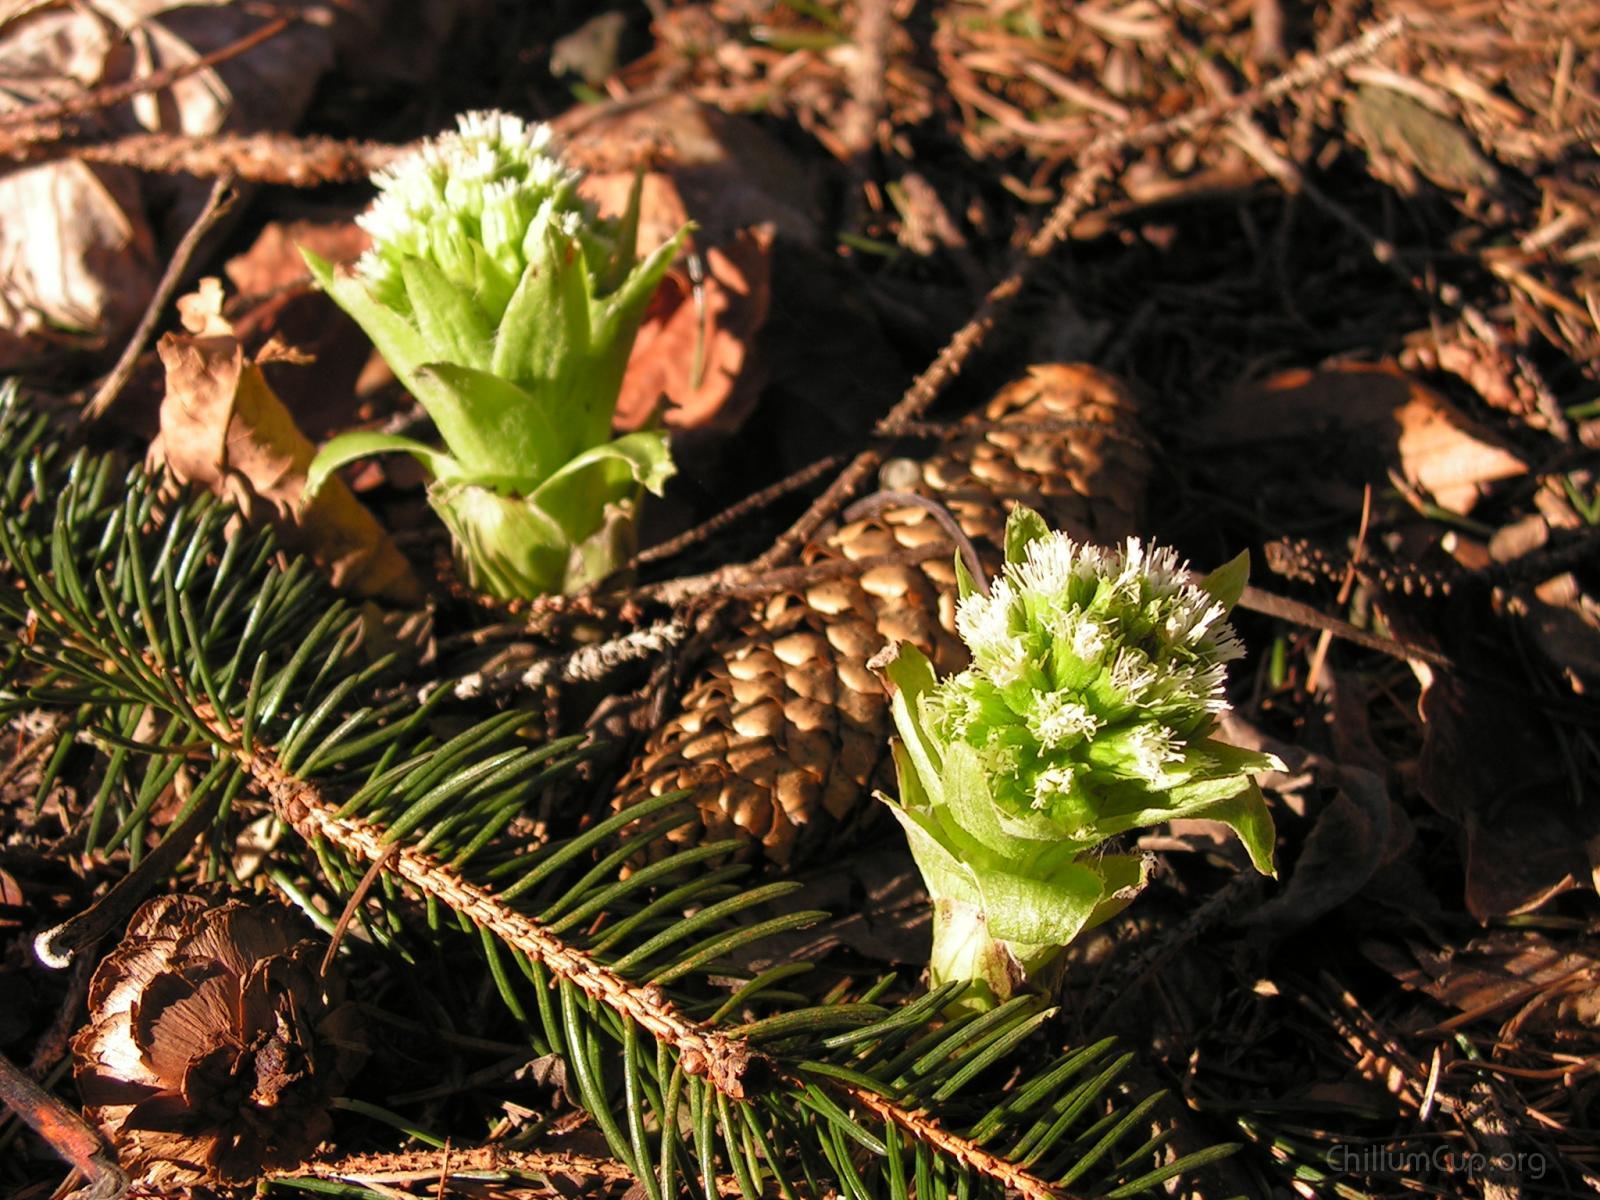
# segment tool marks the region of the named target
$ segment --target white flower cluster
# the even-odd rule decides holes
[[[957,627],[972,653],[972,667],[939,683],[923,700],[923,717],[941,742],[964,742],[976,750],[993,785],[995,802],[1012,814],[1035,813],[1054,819],[1067,839],[1091,839],[1096,818],[1187,781],[1210,765],[1199,746],[1228,706],[1224,690],[1226,664],[1243,652],[1225,618],[1226,606],[1189,579],[1175,552],[1129,539],[1121,549],[1083,545],[1057,532],[1031,541],[1022,559],[1008,564],[987,595],[975,591],[958,606]]]
[[[566,166],[557,153],[550,128],[497,110],[461,114],[457,130],[439,135],[373,176],[379,194],[370,209],[356,220],[373,238],[373,245],[358,261],[357,270],[381,301],[402,312],[410,311],[402,269],[406,258],[425,260],[440,268],[451,283],[474,290],[492,320],[497,320],[528,263],[542,256],[545,239],[553,229],[568,239],[592,238],[607,242],[607,230],[576,192],[579,174]]]

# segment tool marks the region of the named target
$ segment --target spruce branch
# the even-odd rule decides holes
[[[951,1132],[923,1110],[903,1108],[877,1092],[843,1081],[834,1081],[832,1086],[852,1102],[859,1105],[880,1119],[906,1132],[915,1142],[933,1147],[982,1176],[995,1180],[1009,1191],[1032,1200],[1075,1200],[1071,1194],[1038,1178],[1022,1168],[985,1150],[974,1141]]]
[[[272,800],[277,812],[310,845],[321,839],[354,859],[367,862],[385,862],[385,869],[492,934],[509,947],[544,965],[552,974],[631,1021],[676,1052],[685,1074],[708,1078],[720,1092],[738,1101],[748,1097],[756,1080],[771,1069],[770,1061],[741,1039],[732,1038],[684,1017],[656,985],[638,986],[556,936],[485,889],[469,881],[430,855],[387,841],[385,832],[363,821],[342,815],[317,786],[288,775],[270,754],[237,752],[240,762]]]
[[[1187,1168],[1193,1157],[1136,1177],[1158,1143],[1118,1151],[1147,1108],[1126,1101],[1109,1041],[1023,1067],[1051,1012],[1027,998],[975,1019],[941,1020],[949,988],[891,1003],[892,977],[804,1008],[804,963],[747,970],[738,953],[769,933],[801,928],[825,914],[757,909],[799,886],[789,882],[743,883],[749,866],[725,861],[733,843],[702,844],[628,872],[640,848],[694,817],[680,795],[659,796],[564,838],[530,846],[510,832],[540,787],[568,773],[581,753],[574,740],[529,745],[526,713],[455,711],[451,680],[441,680],[421,699],[386,659],[368,663],[355,650],[358,621],[301,561],[279,562],[270,534],[227,535],[229,512],[214,500],[166,501],[146,474],[85,453],[69,459],[44,439],[44,426],[0,395],[0,439],[12,464],[0,478],[0,655],[0,717],[50,709],[63,717],[46,778],[87,767],[96,792],[71,818],[85,847],[142,850],[159,811],[172,838],[189,812],[205,811],[217,872],[232,870],[225,847],[241,820],[270,810],[297,833],[303,868],[337,896],[355,892],[363,864],[380,863],[385,883],[367,898],[387,919],[370,927],[380,943],[400,925],[399,892],[421,893],[431,917],[453,918],[480,946],[488,974],[540,1053],[560,1054],[611,1153],[652,1200],[682,1192],[780,1194],[1051,1196],[1132,1194]],[[159,801],[182,786],[192,807],[169,819]]]

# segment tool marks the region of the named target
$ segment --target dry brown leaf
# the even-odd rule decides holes
[[[1418,764],[1418,782],[1422,795],[1436,810],[1458,823],[1464,840],[1467,908],[1479,920],[1535,911],[1559,894],[1591,880],[1584,846],[1593,832],[1594,816],[1571,805],[1562,757],[1545,717],[1526,703],[1446,672],[1427,672],[1420,704],[1426,730]]]
[[[1296,471],[1304,470],[1302,460],[1253,453],[1263,443],[1314,442],[1322,460],[1338,479],[1304,480],[1308,487],[1358,495],[1361,484],[1381,484],[1392,468],[1451,512],[1466,514],[1489,484],[1526,473],[1526,465],[1501,437],[1457,408],[1447,398],[1389,364],[1348,364],[1291,370],[1243,386],[1226,395],[1193,432],[1199,442],[1225,451],[1250,449],[1257,463],[1292,462]]]
[[[1574,1021],[1593,1028],[1600,1027],[1600,953],[1593,944],[1581,941],[1559,946],[1535,929],[1495,930],[1463,947],[1435,947],[1412,942],[1406,951],[1391,943],[1375,942],[1363,946],[1363,952],[1403,983],[1424,992],[1458,1012],[1492,1014],[1500,1025],[1510,1019],[1522,1027],[1531,1016],[1544,1025],[1557,1024],[1570,1034],[1576,1032]]]
[[[351,219],[329,221],[300,220],[289,222],[270,221],[263,225],[248,250],[229,259],[223,268],[234,289],[243,297],[264,296],[286,289],[301,288],[312,291],[311,276],[302,253],[302,247],[335,264],[353,263],[371,244],[371,236]]]
[[[24,893],[12,875],[0,868],[0,933],[22,928],[30,915]]]
[[[770,296],[772,227],[762,226],[738,232],[726,247],[713,247],[705,253],[705,274],[697,294],[686,271],[678,267],[668,275],[652,302],[631,354],[614,418],[618,429],[633,430],[644,426],[664,402],[663,423],[672,430],[703,430],[726,436],[734,432],[751,413],[766,377],[759,363],[751,361],[755,337],[766,320]]]
[[[168,334],[157,347],[168,379],[161,411],[161,432],[150,453],[181,481],[195,482],[236,504],[247,521],[271,521],[286,548],[303,552],[328,573],[335,586],[358,595],[410,606],[423,600],[423,587],[388,535],[339,478],[332,478],[304,510],[302,506],[306,471],[316,451],[262,375],[259,362],[249,361],[221,312],[222,294],[219,281],[207,278],[196,293],[178,302],[189,334]]]
[[[67,350],[112,351],[142,313],[159,279],[158,240],[176,240],[193,223],[212,186],[205,178],[143,176],[133,171],[64,160],[27,167],[0,175],[0,370],[10,371]],[[70,5],[10,5],[0,35],[0,111],[13,111],[37,102],[66,100],[100,85],[116,85],[189,64],[260,29],[265,19],[255,6],[235,3],[192,4],[163,0],[91,0]],[[235,58],[194,72],[163,89],[146,91],[100,115],[106,133],[163,132],[199,136],[220,131],[288,129],[301,119],[320,76],[332,65],[335,30],[324,22],[302,21]],[[339,6],[339,27],[379,0],[356,0]],[[279,6],[286,10],[328,7],[314,0],[292,0]]]

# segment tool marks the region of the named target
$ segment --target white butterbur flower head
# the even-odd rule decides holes
[[[1273,757],[1222,744],[1213,737],[1226,704],[1226,664],[1241,652],[1225,616],[1243,589],[1247,565],[1242,558],[1202,580],[1193,580],[1173,550],[1130,539],[1120,548],[1096,547],[1047,530],[1039,516],[1019,507],[1006,528],[1006,566],[986,595],[965,580],[955,623],[972,654],[971,667],[940,681],[916,649],[901,644],[883,663],[901,743],[896,753],[902,796],[896,809],[935,901],[934,979],[971,978],[999,1000],[1082,930],[1119,910],[1142,885],[1145,867],[1137,855],[1105,854],[1096,848],[1110,837],[1176,817],[1206,816],[1233,826],[1261,871],[1272,871],[1272,822],[1250,773],[1277,765]],[[993,953],[980,952],[985,937],[994,943]]]
[[[622,218],[605,219],[578,193],[579,175],[561,161],[548,128],[499,111],[464,113],[456,125],[373,176],[379,195],[359,222],[374,241],[348,276],[307,252],[307,263],[324,289],[362,326],[395,373],[433,418],[443,449],[399,438],[349,434],[324,446],[311,467],[307,496],[338,466],[376,450],[411,453],[432,477],[428,500],[451,532],[458,566],[467,584],[507,599],[578,590],[603,578],[632,555],[635,510],[645,490],[659,494],[673,470],[664,431],[644,430],[613,439],[611,424],[626,365],[648,302],[684,242],[687,228],[640,260],[635,257],[639,189]]]
[[[402,268],[406,258],[426,259],[440,267],[453,285],[475,288],[491,319],[498,320],[527,264],[541,253],[544,237],[552,229],[571,239],[587,235],[589,256],[605,256],[616,250],[611,229],[577,193],[578,174],[565,166],[555,150],[550,129],[503,112],[483,111],[460,115],[457,130],[438,135],[373,177],[379,193],[371,209],[356,220],[373,237],[373,247],[359,260],[357,269],[384,301],[401,312],[413,310]]]
[[[973,591],[958,604],[956,627],[972,652],[972,668],[933,689],[944,735],[970,744],[997,782],[996,802],[1008,812],[1060,813],[1066,834],[1080,831],[1084,804],[1109,812],[1127,805],[1130,787],[1161,789],[1177,778],[1190,747],[1206,740],[1227,707],[1224,665],[1239,649],[1224,619],[1228,605],[1188,577],[1174,550],[1130,539],[1117,549],[1081,544],[1059,533],[1035,537],[985,593]],[[1008,761],[1020,753],[1035,765],[1033,780],[1074,779],[1076,788],[1023,787],[1019,771],[1001,769],[1002,748]]]
[[[1017,620],[1016,598],[1006,580],[998,580],[989,596],[976,593],[965,598],[958,607],[956,617],[957,627],[972,653],[974,660],[993,682],[1002,686],[1016,682],[1023,678],[1029,664],[1028,647],[1013,627]]]

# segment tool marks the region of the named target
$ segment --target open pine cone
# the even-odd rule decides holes
[[[114,1143],[123,1165],[156,1186],[250,1182],[266,1168],[296,1166],[330,1130],[327,1102],[339,1093],[365,1057],[353,1006],[344,1003],[338,980],[319,978],[318,965],[325,947],[307,937],[303,919],[285,906],[251,906],[234,900],[212,907],[198,897],[170,896],[149,901],[135,914],[124,941],[98,966],[89,991],[91,1022],[73,1041],[76,1081],[88,1114]]]
[[[964,647],[954,632],[955,578],[951,552],[906,565],[882,566],[773,596],[755,608],[740,630],[715,647],[686,692],[680,711],[652,735],[618,791],[618,808],[679,788],[693,790],[701,809],[703,831],[690,826],[674,831],[675,841],[749,837],[774,861],[786,864],[799,846],[846,820],[876,785],[887,783],[889,715],[880,683],[865,663],[890,640],[914,642],[943,674],[964,666]],[[964,432],[917,465],[919,477],[909,488],[948,507],[992,570],[999,563],[1006,515],[1017,502],[1028,505],[1079,540],[1114,542],[1138,530],[1149,468],[1131,395],[1118,379],[1090,367],[1047,364],[1002,389]],[[930,512],[908,507],[849,524],[804,549],[803,561],[861,560],[950,540]]]

